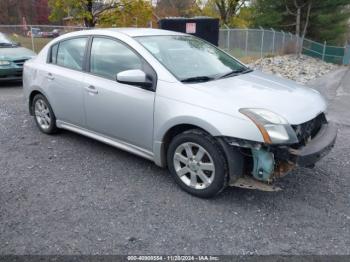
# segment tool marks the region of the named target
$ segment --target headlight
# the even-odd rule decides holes
[[[4,60],[0,60],[0,66],[7,66],[11,64],[11,62]]]
[[[264,109],[253,109],[243,108],[239,110],[239,111],[253,121],[260,131],[264,139],[264,142],[268,144],[281,144],[286,143],[290,144],[299,142],[294,131],[286,119],[279,115],[268,110]]]

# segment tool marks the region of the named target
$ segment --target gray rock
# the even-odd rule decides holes
[[[253,63],[249,64],[250,67],[254,69],[260,70],[266,73],[274,74],[278,76],[293,80],[301,84],[305,84],[311,80],[318,78],[329,72],[334,70],[340,67],[340,66],[322,61],[322,60],[302,55],[299,58],[295,55],[285,55],[283,56],[278,56],[271,58],[265,58],[259,59]]]

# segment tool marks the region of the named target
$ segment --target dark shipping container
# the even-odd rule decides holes
[[[163,29],[190,34],[201,38],[217,46],[218,46],[219,32],[219,19],[206,17],[200,18],[167,18],[159,20],[159,28]]]

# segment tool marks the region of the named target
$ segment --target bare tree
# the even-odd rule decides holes
[[[307,30],[309,23],[310,15],[313,3],[313,0],[312,0],[302,1],[304,2],[300,3],[299,4],[297,0],[293,0],[292,6],[289,6],[289,3],[285,0],[285,5],[287,13],[295,17],[295,23],[291,25],[296,25],[296,35],[298,36],[298,40],[297,45],[298,55],[300,55],[302,50],[302,44],[304,40]],[[304,18],[303,27],[302,29],[302,17]],[[304,13],[305,15],[302,14]]]
[[[99,1],[95,0],[49,0],[49,5],[51,8],[51,12],[50,19],[53,21],[61,21],[64,16],[72,16],[76,18],[76,20],[80,20],[84,21],[85,26],[90,27],[94,27],[96,24],[100,15],[106,11],[111,10],[123,7],[120,0]]]
[[[86,0],[85,3],[86,15],[82,16],[84,17],[84,22],[85,26],[89,27],[93,27],[96,25],[98,18],[103,12],[117,8],[121,8],[121,4],[120,1],[116,0],[107,1],[103,2],[91,0]]]
[[[0,3],[0,23],[3,24],[20,24],[22,20],[23,17],[26,17],[27,21],[34,23],[36,22],[36,18],[37,14],[36,9],[36,2],[33,0],[1,0]]]
[[[156,5],[156,9],[157,15],[162,16],[160,17],[175,16],[187,16],[190,10],[195,6],[197,1],[195,0],[157,0]]]
[[[231,18],[237,14],[242,6],[248,1],[246,0],[215,0],[215,4],[219,12],[221,20],[224,24],[227,24]]]

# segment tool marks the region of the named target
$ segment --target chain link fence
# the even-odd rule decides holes
[[[53,39],[59,36],[70,32],[89,29],[85,27],[62,26],[46,25],[26,25],[28,26],[20,25],[0,25],[0,32],[5,34],[13,41],[21,45],[22,46],[32,50],[37,53],[48,43]]]
[[[307,39],[302,40],[301,38],[294,34],[286,32],[260,28],[261,29],[220,29],[219,36],[219,47],[223,49],[238,58],[249,58],[254,59],[285,54],[298,54],[298,46],[302,46],[302,53],[306,55],[318,58],[324,61],[339,64],[349,64],[350,60],[350,47],[345,47],[331,46],[324,43],[320,43]]]
[[[295,52],[297,47],[298,42],[298,38],[294,35],[290,33],[275,31],[276,30],[253,29],[221,29],[219,33],[219,46],[223,49],[230,53],[237,58],[248,57],[258,58],[262,57],[271,56],[282,54],[290,52]]]
[[[345,52],[348,50],[344,47],[340,47],[328,45],[327,45],[325,41],[323,44],[308,39],[304,39],[303,46],[303,54],[321,59],[324,61],[339,64],[348,64],[346,61]]]
[[[287,54],[296,54],[299,46],[302,41],[302,53],[306,55],[318,58],[328,62],[340,64],[350,64],[350,46],[344,47],[331,46],[324,43],[320,43],[307,39],[302,40],[294,34],[286,32],[260,28],[261,29],[220,29],[219,36],[219,47],[223,49],[240,59],[245,57],[253,60],[259,58]],[[70,32],[90,29],[85,27],[45,25],[0,25],[0,32],[9,36],[14,42],[18,43],[22,46],[32,50],[37,53],[48,43],[54,38]]]

